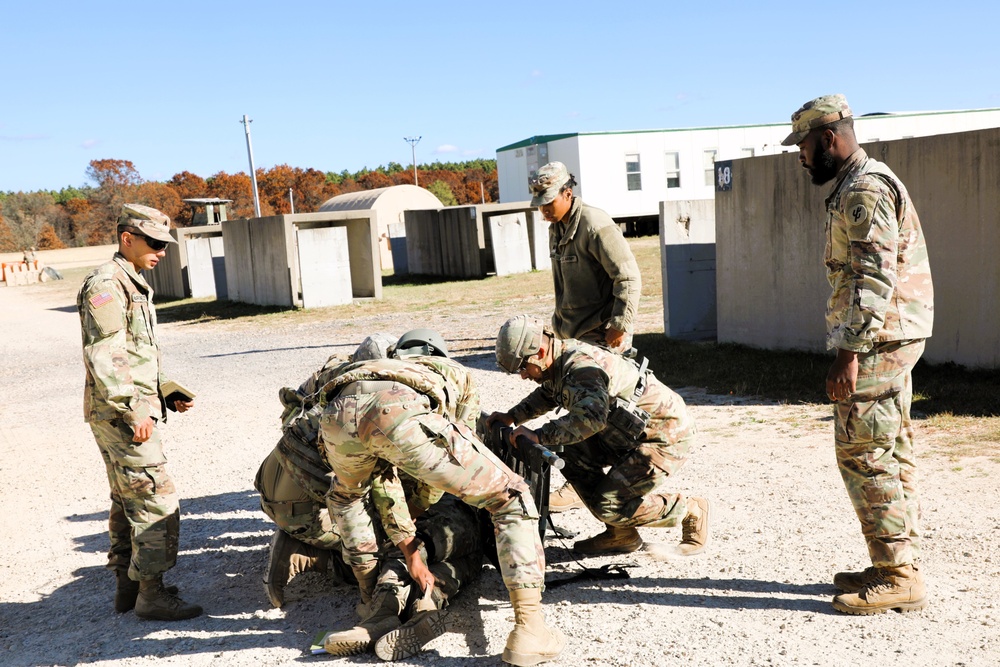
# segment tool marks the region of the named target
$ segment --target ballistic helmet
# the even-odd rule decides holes
[[[503,324],[497,336],[496,345],[496,353],[497,363],[499,367],[509,373],[518,373],[523,365],[525,359],[537,353],[541,347],[542,337],[546,331],[545,325],[539,319],[526,315],[517,315]]]
[[[443,338],[439,333],[431,329],[419,328],[404,333],[395,344],[394,357],[401,359],[416,356],[433,356],[448,357],[448,350]]]
[[[351,361],[366,361],[376,359],[382,359],[390,357],[395,343],[395,337],[383,332],[377,332],[365,338],[351,356]]]

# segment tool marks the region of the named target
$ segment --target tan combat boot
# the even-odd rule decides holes
[[[347,630],[327,633],[323,640],[324,649],[330,654],[340,656],[353,655],[370,650],[375,642],[389,632],[400,626],[399,615],[403,607],[395,590],[381,589],[376,591],[367,605],[371,612],[356,626]]]
[[[608,525],[604,532],[596,536],[574,543],[573,550],[579,553],[588,554],[619,553],[631,553],[643,547],[643,541],[637,530],[632,527],[618,527]]]
[[[139,593],[136,601],[135,610],[136,616],[143,619],[168,621],[189,619],[199,616],[203,610],[199,605],[191,604],[185,602],[163,585],[161,576],[150,580],[143,580],[139,582]]]
[[[682,540],[678,546],[677,553],[684,556],[694,555],[702,552],[707,544],[709,536],[709,503],[706,499],[698,497],[689,497],[687,501],[687,512],[682,521]]]
[[[837,589],[845,593],[857,593],[867,585],[877,579],[880,575],[879,567],[871,566],[860,572],[847,571],[838,572],[834,575],[833,584]]]
[[[515,614],[515,627],[509,635],[502,656],[503,661],[519,667],[535,665],[556,658],[565,646],[566,639],[562,632],[546,625],[541,608],[541,588],[523,588],[508,591]]]
[[[426,644],[445,633],[446,629],[444,620],[447,613],[443,607],[445,603],[443,598],[435,588],[431,589],[411,606],[412,615],[406,623],[384,635],[376,641],[374,648],[376,655],[384,661],[393,661],[406,659],[420,652]]]
[[[900,566],[879,568],[877,576],[857,592],[840,594],[833,598],[832,604],[835,609],[848,614],[861,615],[879,614],[891,609],[903,612],[920,610],[927,606],[926,591],[922,576],[911,564]]]
[[[300,573],[309,571],[326,572],[329,561],[329,552],[304,543],[290,536],[280,529],[276,529],[270,545],[268,563],[265,571],[264,584],[267,597],[273,606],[280,607],[284,604],[284,589],[292,578]]]
[[[582,508],[585,506],[583,501],[569,482],[567,482],[556,491],[550,494],[548,508],[550,513],[558,513],[578,508]]]
[[[116,592],[114,602],[116,612],[123,613],[130,611],[135,607],[139,592],[139,582],[131,579],[128,575],[128,569],[116,569]],[[165,588],[168,593],[175,595],[179,592],[176,586],[166,586]]]

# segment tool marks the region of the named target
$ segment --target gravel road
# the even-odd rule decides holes
[[[297,384],[334,352],[348,352],[370,331],[400,333],[415,326],[439,327],[458,359],[474,369],[486,410],[506,409],[533,385],[497,372],[492,359],[492,338],[509,313],[488,312],[464,319],[440,315],[414,322],[409,314],[281,326],[268,320],[165,323],[160,330],[169,373],[199,393],[194,411],[171,417],[164,434],[170,467],[182,498],[181,556],[167,578],[207,611],[199,618],[167,625],[112,612],[113,575],[105,569],[107,485],[99,454],[80,412],[83,377],[77,314],[72,290],[50,284],[0,290],[0,502],[4,540],[0,546],[0,660],[3,665],[209,665],[376,664],[375,655],[340,659],[304,654],[317,630],[351,625],[356,593],[310,573],[292,581],[284,610],[270,609],[260,585],[271,526],[259,509],[252,481],[258,465],[278,440],[278,387]],[[829,606],[834,571],[866,565],[865,547],[834,462],[830,408],[816,405],[779,405],[749,397],[715,396],[691,387],[679,389],[694,412],[702,435],[674,485],[713,500],[712,539],[706,555],[659,563],[643,553],[585,560],[586,565],[627,564],[628,580],[577,582],[545,593],[547,617],[570,638],[558,665],[1000,665],[1000,577],[998,455],[952,460],[938,452],[922,457],[925,537],[924,561],[932,604],[922,613],[857,617],[838,614]],[[453,604],[448,632],[406,665],[496,665],[513,617],[499,575],[491,568]],[[566,542],[547,543],[549,577],[567,576],[579,569]],[[558,516],[558,524],[589,537],[600,525],[581,509]],[[647,542],[677,542],[680,529],[641,529]],[[929,452],[930,437],[918,433],[918,446]]]

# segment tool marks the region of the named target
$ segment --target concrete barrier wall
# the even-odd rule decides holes
[[[732,191],[716,193],[718,340],[771,349],[798,349],[820,351],[825,348],[824,310],[829,291],[823,264],[826,213],[823,201],[831,186],[814,187],[794,154],[754,158],[735,163]],[[1000,278],[1000,170],[996,170],[996,158],[1000,153],[1000,129],[987,130],[864,144],[869,155],[888,164],[907,187],[917,209],[928,244],[935,289],[935,333],[928,341],[924,358],[933,362],[953,362],[972,367],[998,368],[1000,364]]]
[[[212,224],[192,227],[176,228],[171,230],[171,235],[178,242],[168,247],[166,255],[153,270],[147,273],[146,277],[156,294],[175,298],[186,298],[192,296],[189,274],[191,269],[186,240],[192,238],[221,236],[222,232],[221,224]]]

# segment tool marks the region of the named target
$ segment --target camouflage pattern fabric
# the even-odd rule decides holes
[[[180,515],[178,497],[172,481],[163,465],[154,464],[138,467],[123,462],[122,452],[131,451],[133,430],[118,419],[114,421],[93,421],[90,425],[105,464],[112,502],[109,518],[110,547],[107,568],[118,570],[128,569],[129,577],[136,581],[155,578],[174,566],[177,559]],[[154,427],[153,434],[142,447],[152,460],[162,460],[162,455],[155,455],[161,448],[159,429]]]
[[[157,343],[155,309],[152,303],[153,291],[122,255],[116,252],[113,260],[99,267],[85,278],[77,298],[77,309],[80,314],[86,375],[84,398],[84,415],[87,422],[123,419],[129,426],[136,426],[148,417],[163,420],[164,414],[158,387],[165,380],[161,373],[161,354]]]
[[[449,600],[459,593],[462,588],[476,580],[481,572],[483,564],[483,552],[476,514],[475,510],[447,493],[442,499],[416,519],[417,533],[423,543],[422,556],[436,580],[435,587],[440,595],[433,596],[439,608],[446,607]],[[402,608],[406,609],[420,594],[406,570],[405,562],[398,550],[381,564],[376,590],[385,589],[398,599]]]
[[[551,376],[508,412],[519,425],[559,407],[567,411],[536,429],[541,444],[548,447],[564,446],[560,456],[567,462],[561,473],[570,481],[594,516],[610,525],[626,527],[667,527],[675,525],[684,517],[687,499],[681,494],[668,493],[664,489],[668,477],[676,473],[684,463],[696,434],[695,425],[682,398],[647,372],[646,388],[636,404],[651,416],[639,440],[629,442],[607,421],[615,397],[630,400],[639,377],[639,367],[634,361],[581,341],[554,339]]]
[[[299,477],[292,473],[299,468],[285,465],[277,446],[262,463],[253,484],[261,496],[261,508],[279,528],[299,541],[329,550],[340,549],[341,540],[335,529],[324,502],[316,500],[300,483]],[[328,478],[325,487],[330,487]]]
[[[877,342],[922,339],[931,336],[933,321],[933,289],[927,250],[919,219],[905,187],[886,165],[868,157],[863,149],[858,149],[841,168],[840,180],[826,202],[828,211],[825,262],[832,291],[827,308],[827,347],[866,352]]]
[[[924,350],[924,340],[879,342],[868,352],[859,355],[859,374],[855,393],[849,399],[837,403],[834,408],[837,462],[848,492],[861,524],[873,565],[880,567],[894,567],[917,562],[920,548],[919,507],[916,461],[910,412],[912,393],[911,371]]]
[[[574,198],[566,222],[552,223],[549,228],[549,245],[555,296],[555,305],[552,321],[553,330],[560,339],[581,338],[596,331],[602,339],[604,328],[610,326],[629,335],[630,343],[641,290],[641,276],[634,256],[618,225],[604,211],[586,205],[578,198]]]
[[[781,143],[785,146],[791,146],[800,143],[808,134],[812,130],[854,115],[850,108],[844,95],[840,94],[820,96],[807,102],[791,116],[792,131]]]
[[[112,569],[128,569],[130,578],[136,580],[156,578],[176,563],[179,528],[179,500],[172,481],[166,471],[159,422],[166,419],[159,388],[165,379],[161,371],[161,356],[156,337],[156,315],[152,301],[153,291],[122,255],[116,252],[113,260],[100,266],[85,278],[77,297],[77,306],[80,317],[85,371],[84,416],[90,424],[106,467],[112,502],[109,518],[110,549],[108,567]],[[148,417],[155,419],[152,436],[144,443],[133,442],[134,428]]]
[[[447,383],[436,373],[437,383],[428,378],[429,367],[406,360],[387,366],[385,359],[367,362],[351,372],[358,379],[384,379],[378,373],[419,383],[440,398],[436,400],[404,383],[374,393],[336,396],[327,406],[321,422],[323,448],[336,476],[326,501],[343,539],[346,558],[356,570],[364,570],[377,555],[379,546],[370,513],[366,511],[362,501],[368,491],[379,459],[429,486],[454,495],[471,506],[488,510],[494,521],[504,581],[509,589],[543,586],[544,556],[537,530],[538,514],[524,481],[495,457],[466,424],[455,421],[436,410],[454,404],[442,395]],[[394,545],[416,534],[415,529],[387,535]]]

